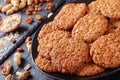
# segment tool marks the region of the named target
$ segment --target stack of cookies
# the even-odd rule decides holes
[[[66,4],[60,11],[54,19],[54,20],[44,25],[38,35],[38,42],[39,44],[37,50],[39,54],[35,60],[36,65],[42,70],[46,72],[55,72],[66,73],[75,74],[79,76],[90,76],[102,73],[105,69],[111,69],[120,67],[120,8],[119,3],[120,5],[120,0],[98,0],[91,2],[88,6],[84,3],[74,3]]]

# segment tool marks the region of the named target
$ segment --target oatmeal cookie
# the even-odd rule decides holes
[[[64,37],[68,37],[72,35],[68,32],[66,31],[58,30],[60,31],[54,31],[50,33],[48,33],[43,39],[42,37],[42,41],[41,39],[38,47],[39,56],[40,55],[41,55],[48,59],[50,59],[50,55],[49,55],[54,45],[55,46],[59,41],[59,40],[63,38]]]
[[[78,39],[82,39],[87,42],[93,42],[94,41],[99,37],[104,34],[107,29],[108,21],[104,16],[96,14],[94,14],[94,17],[92,14],[88,14],[83,17],[79,19],[79,20],[75,25],[72,31],[72,37]]]
[[[84,16],[87,10],[87,8],[86,4],[82,3],[76,3],[78,4],[72,3],[73,4],[68,4],[63,7],[54,19],[53,23],[54,21],[54,25],[55,25],[60,29],[67,30],[73,28],[74,25],[80,17]]]
[[[120,66],[120,32],[114,32],[116,33],[112,33],[102,36],[95,41],[92,45],[90,50],[90,54],[94,62],[95,63],[100,66],[102,67],[109,68],[116,68]]]
[[[102,5],[100,1],[101,0],[99,0],[91,2],[88,6],[89,10],[88,11],[89,15],[90,13],[93,14],[101,14],[100,9],[101,4]]]
[[[58,28],[51,24],[53,23],[51,20],[51,22],[44,24],[40,31],[38,35],[38,40],[43,39],[41,38],[45,37],[45,35],[54,31],[58,30]]]
[[[0,32],[10,32],[15,30],[19,28],[22,21],[22,16],[19,14],[13,14],[9,16],[8,16],[4,19],[1,21],[0,28]]]
[[[57,45],[56,44],[50,54],[51,55],[51,59],[54,69],[55,67],[58,72],[67,73],[71,73],[71,74],[75,72],[83,63],[91,61],[89,59],[89,49],[86,43],[83,42],[83,40],[75,40],[71,38],[65,38],[61,39]]]
[[[48,60],[48,59],[41,56],[38,56],[35,60],[35,64],[42,70],[46,72],[56,72],[56,71],[53,67],[51,63],[51,60]]]
[[[120,18],[120,0],[102,0],[102,5],[100,9],[101,13],[105,16],[106,16],[110,18],[118,18],[116,19]]]
[[[93,63],[85,63],[87,64],[82,64],[84,65],[80,68],[78,70],[76,73],[76,75],[81,76],[89,76],[96,75],[103,72],[105,69],[105,68],[100,67]]]

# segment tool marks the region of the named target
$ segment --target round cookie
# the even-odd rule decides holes
[[[101,14],[100,9],[101,4],[102,5],[100,1],[101,0],[96,0],[98,1],[94,1],[89,4],[88,7],[89,8],[88,13],[88,14],[92,13],[90,14]]]
[[[51,58],[50,55],[49,55],[52,49],[59,41],[61,39],[64,37],[68,37],[72,35],[70,33],[66,31],[58,30],[59,31],[54,31],[50,33],[48,33],[45,37],[41,39],[39,44],[38,49],[39,55],[41,55],[46,58],[49,59]]]
[[[44,24],[40,31],[38,35],[38,40],[42,39],[42,38],[46,36],[44,35],[48,35],[47,34],[57,30],[59,29],[53,25],[52,26],[53,22],[49,22],[49,23]]]
[[[116,19],[120,18],[120,0],[102,0],[102,5],[100,9],[101,13],[105,16],[106,16],[110,18],[118,18]]]
[[[93,17],[93,14],[88,14],[86,15],[78,20],[78,21],[75,25],[72,31],[72,37],[78,39],[82,39],[87,42],[93,42],[94,41],[99,37],[104,34],[107,29],[108,22],[106,18],[104,16],[96,14],[95,13]]]
[[[105,35],[97,39],[92,45],[90,50],[90,54],[92,58],[92,59],[94,62],[95,63],[100,66],[102,67],[109,68],[116,68],[120,66],[120,32],[114,32],[116,33],[111,33],[107,35]]]
[[[85,63],[87,64],[82,64],[84,65],[80,68],[78,70],[76,73],[76,75],[81,76],[91,76],[96,75],[101,73],[106,69],[101,67],[100,67],[93,63]]]
[[[50,54],[51,56],[52,64],[54,68],[57,68],[55,69],[59,72],[66,73],[71,73],[71,74],[75,72],[80,66],[82,66],[83,63],[91,61],[89,59],[89,49],[86,43],[83,42],[83,40],[75,40],[71,38],[65,38],[61,39],[57,45],[56,44]]]
[[[115,32],[119,30],[120,30],[120,19],[110,19],[108,24],[108,28],[106,32],[106,34]]]
[[[0,32],[10,32],[15,30],[19,28],[22,21],[22,16],[19,14],[13,14],[9,16],[8,16],[4,19],[1,21],[0,28]]]
[[[38,56],[35,60],[35,64],[42,70],[46,72],[56,72],[56,71],[53,67],[51,63],[51,60],[48,60],[48,59],[41,56]]]
[[[84,16],[87,10],[87,8],[86,4],[82,3],[71,3],[73,4],[68,4],[64,6],[63,7],[54,19],[53,23],[55,23],[53,24],[59,28],[59,29],[68,30],[72,28],[73,28],[74,25],[80,17]]]

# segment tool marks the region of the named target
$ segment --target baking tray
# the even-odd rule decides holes
[[[19,33],[18,37],[16,38],[17,42],[16,44],[12,44],[11,41],[7,46],[7,50],[6,48],[2,54],[1,56],[0,54],[0,64],[4,62],[5,59],[6,61],[6,58],[10,56],[13,52],[14,51],[15,51],[17,47],[18,47],[23,43],[27,36],[31,35],[33,33],[38,29],[36,28],[39,28],[38,24],[39,25],[47,19],[47,17],[48,13],[52,12],[53,14],[56,10],[57,9],[58,9],[60,5],[66,1],[64,0],[54,0],[53,2],[54,4],[54,8],[51,10],[47,10],[49,11],[44,10],[38,13],[42,16],[42,19],[43,17],[42,21],[40,21],[36,20],[33,16],[34,20],[34,23],[30,25],[26,23],[25,19],[29,16],[27,15],[21,11],[15,13],[18,13],[22,15],[22,22],[19,29],[11,33],[13,33],[13,34],[17,32]],[[4,33],[0,32],[0,38],[4,37],[6,34],[10,34],[8,33]],[[0,16],[3,18],[7,17],[6,16],[5,14],[1,13],[0,12]],[[0,1],[0,4],[5,5],[7,4],[3,2],[5,1],[3,0],[4,1]],[[45,9],[46,3],[41,7],[44,9]],[[30,16],[32,16],[31,14]]]
[[[94,76],[84,77],[79,77],[75,75],[66,74],[58,73],[47,73],[43,71],[37,67],[38,70],[42,73],[49,77],[54,79],[55,80],[103,80],[103,77],[106,77],[111,75],[115,73],[120,71],[120,68],[114,69],[108,69],[106,70],[102,73]],[[38,34],[44,24],[49,22],[52,21],[59,11],[59,10],[55,12],[53,16],[52,16],[48,19],[42,24],[40,26],[36,33],[35,33],[32,45],[32,56],[33,62],[35,65],[34,61],[38,54],[37,50],[38,42],[37,40]],[[92,1],[94,0],[79,0],[73,1],[75,0],[71,1],[75,3],[83,2],[87,3],[87,4],[91,2]]]

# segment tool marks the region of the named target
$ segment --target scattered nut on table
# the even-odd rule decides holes
[[[5,80],[14,80],[14,75],[10,74],[7,76],[6,76]]]
[[[34,20],[33,20],[32,16],[28,16],[30,17],[26,18],[26,22],[29,24],[32,24]]]
[[[18,76],[18,80],[23,80],[27,79],[28,76],[30,76],[30,72],[29,71],[25,71],[20,75]]]
[[[18,66],[21,64],[22,54],[20,53],[15,53],[14,56],[14,60],[13,58],[14,63]]]
[[[24,67],[24,71],[28,71],[31,67],[31,66],[32,65],[28,64]]]
[[[12,66],[10,61],[5,61],[4,65],[2,66],[1,67],[2,74],[6,76],[10,73]]]
[[[21,47],[19,47],[18,49],[17,47],[17,51],[22,52],[25,50]]]

